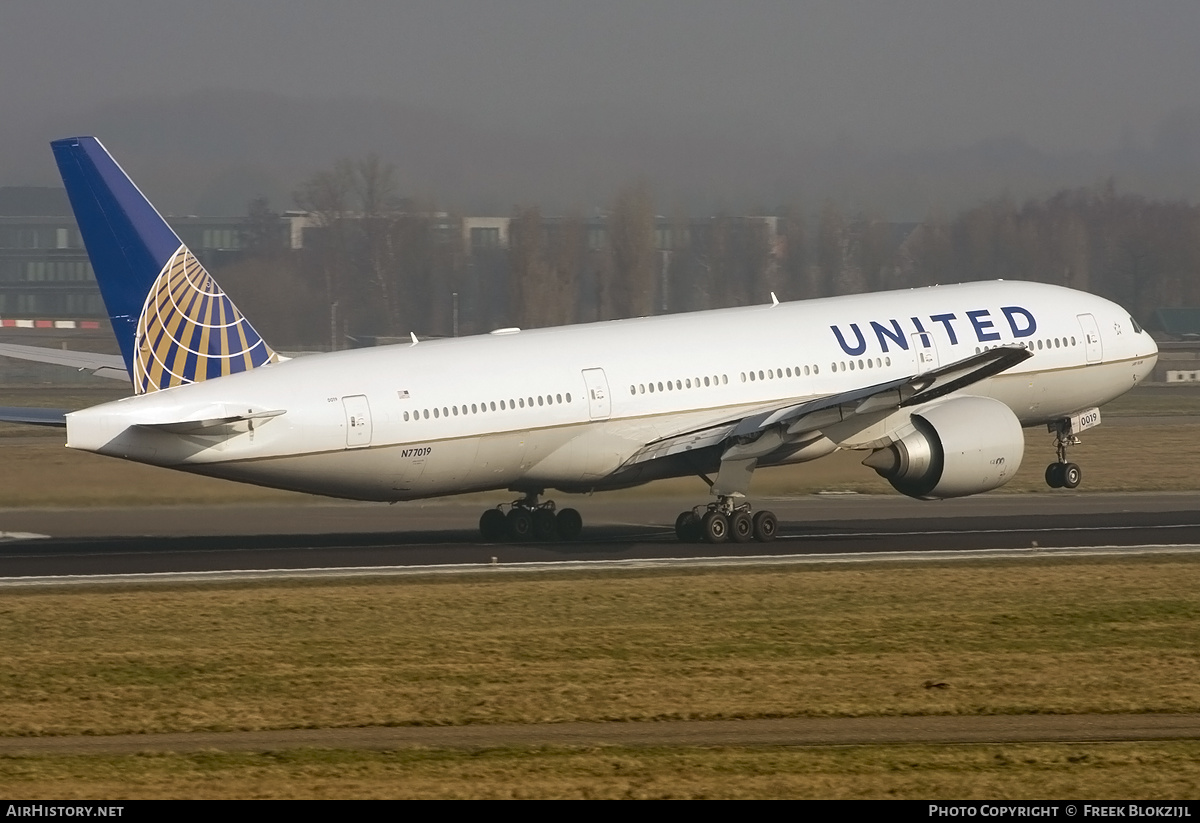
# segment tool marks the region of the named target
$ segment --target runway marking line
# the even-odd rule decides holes
[[[238,570],[12,577],[0,578],[0,588],[145,583],[219,582],[350,577],[377,577],[455,574],[477,574],[490,572],[521,573],[616,570],[659,568],[693,568],[739,566],[811,565],[815,564],[998,559],[1043,559],[1055,557],[1072,557],[1200,553],[1199,544],[1151,544],[1138,546],[1041,547],[1014,549],[947,550],[882,552],[856,552],[795,555],[722,556],[703,558],[663,558],[545,561],[398,566],[334,567],[285,569]]]

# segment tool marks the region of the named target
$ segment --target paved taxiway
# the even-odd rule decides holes
[[[319,502],[302,506],[214,506],[99,509],[0,509],[0,534],[47,534],[47,538],[0,541],[0,578],[285,569],[322,569],[667,558],[990,550],[1095,546],[1200,545],[1200,492],[1117,494],[1049,491],[1041,495],[992,494],[960,500],[923,503],[896,496],[824,495],[754,501],[780,516],[780,538],[771,544],[678,544],[670,524],[688,501],[630,497],[599,497],[570,502],[585,514],[584,539],[568,544],[484,543],[474,529],[482,505],[477,502],[453,501],[396,505]]]

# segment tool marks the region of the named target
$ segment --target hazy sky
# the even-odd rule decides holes
[[[319,2],[315,0],[3,0],[0,4],[0,106],[4,117],[29,122],[123,98],[221,88],[275,91],[295,95],[357,95],[428,104],[487,126],[524,130],[530,125],[622,131],[653,129],[656,123],[701,123],[724,132],[763,128],[802,142],[848,136],[865,146],[944,147],[1002,135],[1017,135],[1046,150],[1111,149],[1125,134],[1144,140],[1157,120],[1172,109],[1200,105],[1200,2],[1143,0],[820,2],[745,0],[478,0]]]

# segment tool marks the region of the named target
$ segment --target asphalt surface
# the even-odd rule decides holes
[[[1106,546],[1200,545],[1200,493],[1100,494],[1051,492],[1033,495],[997,494],[931,504],[890,496],[816,495],[797,499],[756,501],[757,507],[774,510],[780,521],[779,538],[772,543],[680,544],[673,535],[674,516],[691,501],[597,498],[571,502],[582,511],[586,525],[582,539],[569,543],[489,543],[481,540],[475,527],[482,505],[459,501],[401,505],[321,503],[303,506],[213,506],[106,509],[0,509],[0,578],[279,569],[323,569],[666,558],[812,555]]]

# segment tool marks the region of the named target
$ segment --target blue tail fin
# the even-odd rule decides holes
[[[77,137],[53,141],[51,145],[136,393],[140,394],[248,370],[279,359],[95,137]]]

